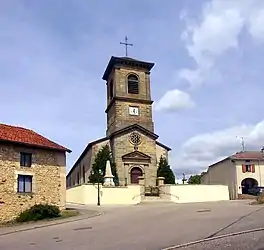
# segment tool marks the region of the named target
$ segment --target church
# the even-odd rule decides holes
[[[159,136],[155,134],[152,113],[152,107],[153,101],[151,98],[150,77],[150,73],[155,63],[138,60],[127,57],[111,57],[102,78],[106,81],[107,101],[107,106],[105,112],[107,116],[107,121],[106,136],[98,140],[90,142],[86,147],[69,172],[66,181],[68,188],[88,182],[88,178],[90,174],[95,157],[102,146],[108,144],[111,150],[113,158],[115,162],[120,186],[125,186],[131,184],[135,184],[139,183],[138,176],[144,176],[145,186],[156,186],[157,172],[158,163],[161,156],[168,158],[168,153],[171,149],[157,140]]]

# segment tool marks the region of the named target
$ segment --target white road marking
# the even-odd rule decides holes
[[[255,232],[264,231],[264,228],[255,228],[257,229],[253,229],[242,231],[237,232],[233,233],[225,234],[209,238],[199,240],[185,243],[168,247],[167,248],[163,248],[160,250],[172,250],[181,248],[196,244],[206,242],[223,238],[230,237],[238,235],[250,233]]]

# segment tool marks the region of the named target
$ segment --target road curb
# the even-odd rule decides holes
[[[186,247],[197,244],[201,243],[215,240],[223,238],[235,236],[249,233],[261,231],[264,231],[264,228],[255,228],[257,229],[252,229],[238,232],[227,234],[225,234],[209,238],[207,238],[190,242],[173,246],[165,248],[160,249],[162,250],[172,250],[181,248]]]
[[[0,231],[0,237],[3,236],[15,233],[21,232],[28,231],[36,229],[42,228],[59,225],[68,223],[78,221],[85,219],[91,218],[95,217],[100,216],[104,213],[100,212],[97,212],[94,214],[89,216],[85,216],[85,214],[78,216],[76,216],[76,218],[71,217],[71,218],[54,221],[51,221],[50,223],[39,225],[34,225],[27,227],[29,228],[13,229],[13,231],[11,226],[10,229],[11,227],[10,231],[1,233]]]

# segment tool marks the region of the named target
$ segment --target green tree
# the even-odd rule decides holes
[[[93,164],[91,173],[89,177],[89,182],[92,183],[97,183],[99,176],[99,182],[102,183],[103,183],[106,169],[106,163],[108,159],[110,162],[112,173],[114,177],[114,181],[115,185],[119,185],[118,177],[116,169],[116,165],[114,161],[109,147],[107,143],[105,146],[101,147],[96,156]],[[101,174],[98,173],[101,171]]]
[[[199,174],[190,176],[188,180],[188,184],[201,184],[201,178],[203,174],[203,173]]]
[[[165,177],[164,184],[175,184],[175,176],[168,163],[166,158],[161,156],[159,162],[157,172],[157,177]]]

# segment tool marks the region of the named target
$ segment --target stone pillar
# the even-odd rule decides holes
[[[158,186],[160,186],[164,185],[164,182],[165,178],[163,177],[159,177],[157,178],[158,180]]]
[[[144,176],[140,176],[138,177],[140,188],[140,193],[141,199],[142,201],[145,197],[145,180]]]
[[[139,183],[139,185],[143,185],[144,187],[144,180],[145,180],[144,176],[140,176],[138,177]]]

